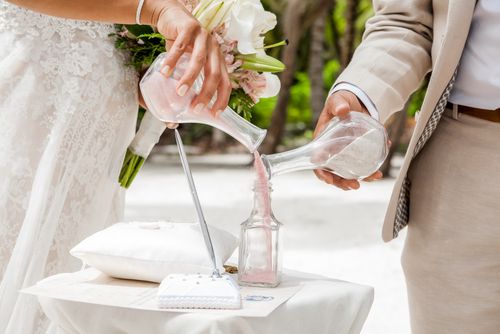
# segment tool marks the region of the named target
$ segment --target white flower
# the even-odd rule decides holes
[[[228,24],[227,38],[238,41],[237,49],[242,54],[247,54],[264,53],[264,34],[275,27],[277,23],[276,16],[272,13],[265,10],[259,0],[236,0],[231,11],[231,17]]]
[[[266,82],[266,86],[263,91],[259,94],[259,98],[267,98],[277,96],[280,91],[281,87],[281,83],[280,80],[277,75],[271,73],[265,72],[262,74],[265,76]]]
[[[227,22],[230,16],[232,7],[237,0],[202,0],[196,7],[193,11],[193,14],[203,27],[209,31],[212,31],[224,23]]]

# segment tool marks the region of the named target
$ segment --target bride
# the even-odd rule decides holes
[[[0,0],[0,274],[0,333],[26,334],[43,332],[48,326],[34,298],[19,294],[20,290],[53,273],[76,270],[78,265],[68,256],[68,250],[84,237],[121,219],[123,214],[123,194],[117,180],[125,151],[134,134],[138,103],[136,73],[125,65],[126,57],[114,48],[113,41],[108,35],[113,31],[113,25],[99,22],[141,23],[155,25],[172,45],[163,71],[167,76],[183,52],[192,52],[192,63],[177,87],[177,93],[183,95],[203,68],[206,77],[204,86],[193,105],[207,104],[216,93],[218,97],[212,111],[223,109],[229,97],[230,86],[224,61],[216,41],[205,31],[178,0],[119,0],[113,1],[91,0],[13,0],[7,2]]]

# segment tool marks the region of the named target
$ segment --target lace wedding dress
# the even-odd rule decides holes
[[[68,255],[68,250],[86,236],[120,219],[123,211],[123,194],[118,185],[117,179],[125,151],[133,136],[137,109],[137,79],[133,70],[125,66],[124,55],[116,50],[109,35],[113,30],[112,25],[55,18],[25,10],[0,0],[0,281],[0,334],[31,334],[45,331],[47,324],[34,297],[20,294],[20,290],[51,274],[78,269],[79,263]]]

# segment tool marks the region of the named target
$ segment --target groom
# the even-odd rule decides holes
[[[367,22],[365,35],[350,64],[337,80],[318,123],[316,131],[320,131],[333,116],[352,110],[365,112],[384,123],[392,113],[402,109],[412,92],[418,88],[427,72],[431,71],[428,88],[407,153],[391,198],[383,228],[383,240],[388,241],[396,237],[405,226],[409,226],[402,262],[406,278],[409,298],[412,332],[419,334],[470,333],[500,333],[500,0],[374,0],[376,15]],[[328,183],[347,189],[358,189],[358,181],[344,180],[326,172],[316,171],[318,177]]]

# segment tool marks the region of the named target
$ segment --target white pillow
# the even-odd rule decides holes
[[[167,275],[175,273],[197,273],[212,274],[212,266],[198,223],[182,223],[160,222],[151,223],[137,222],[118,223],[89,237],[81,242],[70,251],[71,255],[80,259],[86,264],[95,268],[113,277],[156,282],[161,282]],[[215,251],[218,269],[222,270],[222,266],[232,254],[238,243],[237,238],[227,232],[214,227],[209,227],[210,233]]]

